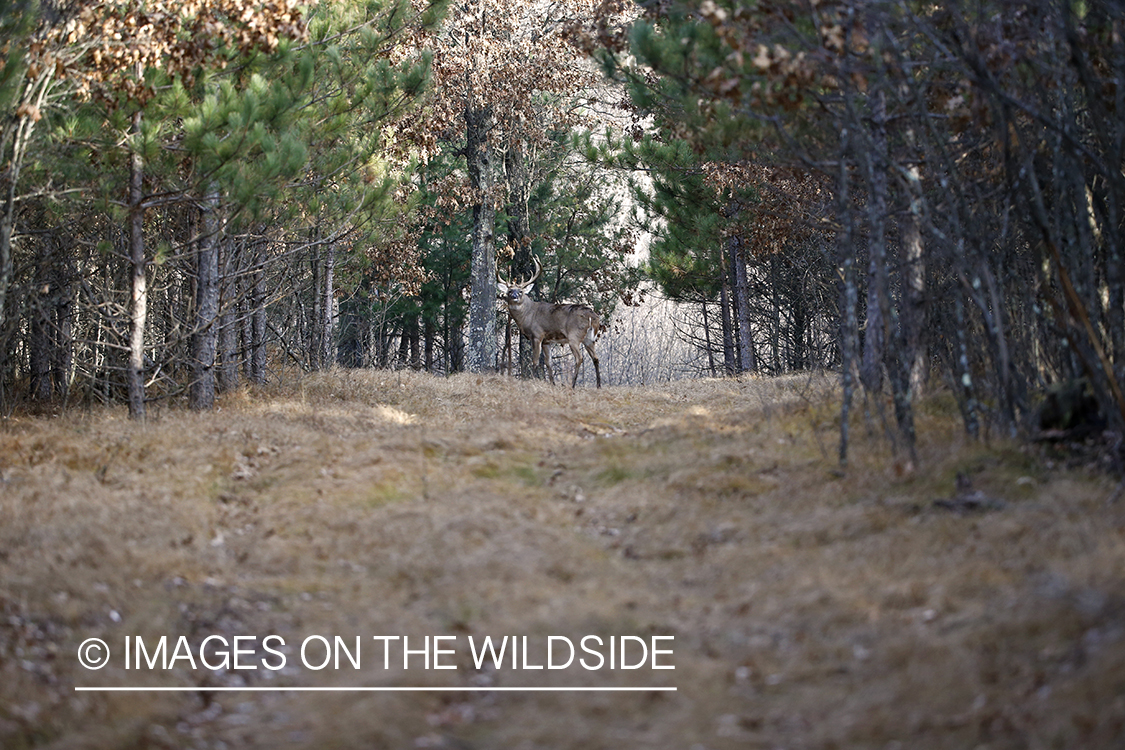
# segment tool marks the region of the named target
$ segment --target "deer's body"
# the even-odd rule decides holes
[[[577,304],[555,304],[533,300],[528,295],[541,269],[536,259],[536,270],[533,276],[525,282],[515,283],[499,280],[502,299],[506,302],[509,313],[523,334],[532,340],[533,367],[538,370],[541,350],[546,353],[550,343],[568,342],[575,359],[575,368],[572,380],[572,389],[575,385],[583,361],[582,346],[588,351],[594,364],[597,384],[600,389],[600,369],[594,346],[602,328],[600,316],[591,308]],[[553,384],[553,374],[548,353],[546,357],[547,374]]]

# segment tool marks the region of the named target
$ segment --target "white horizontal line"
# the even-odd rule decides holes
[[[91,687],[76,686],[74,691],[103,692],[300,692],[480,692],[629,692],[652,691],[677,691],[677,687],[545,687],[541,686],[525,687],[425,687],[419,686],[397,687],[360,687],[268,686],[240,687],[224,686],[159,686],[147,687],[133,686],[123,687],[119,686]]]

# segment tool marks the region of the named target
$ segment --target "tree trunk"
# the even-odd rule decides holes
[[[142,114],[139,110],[133,116],[132,129],[133,147],[130,159],[130,181],[129,186],[130,224],[129,253],[132,283],[131,296],[129,354],[126,376],[130,417],[139,420],[145,419],[144,366],[144,338],[147,314],[147,284],[143,227],[143,182],[144,170],[141,128]]]
[[[741,239],[734,237],[731,241],[731,260],[734,278],[734,292],[739,340],[739,372],[757,372],[758,368],[751,329],[749,299],[749,289],[743,245]]]
[[[242,280],[239,285],[241,289],[237,307],[237,324],[240,353],[241,376],[249,380],[252,375],[252,367],[250,355],[253,347],[252,320],[251,314],[252,294],[252,278],[248,277]]]
[[[235,270],[240,262],[236,243],[230,239],[221,243],[220,284],[219,346],[217,376],[217,387],[220,392],[227,392],[237,389],[239,380],[239,324],[237,300],[240,296],[238,286],[238,276]]]
[[[841,466],[847,466],[847,461],[850,421],[850,413],[855,387],[855,374],[857,365],[858,345],[858,297],[857,278],[853,240],[853,232],[849,210],[844,218],[845,230],[839,239],[843,282],[842,295],[841,336],[841,382],[842,394],[840,440],[838,458]],[[841,202],[850,201],[846,193]]]
[[[770,256],[770,282],[772,309],[770,344],[772,360],[772,369],[774,374],[779,374],[782,370],[780,346],[781,325],[780,276],[778,266],[779,262],[777,253],[775,253]]]
[[[712,347],[707,309],[707,303],[705,299],[701,305],[701,309],[705,347],[708,363],[708,369],[711,377],[717,377],[717,374],[713,349]]]
[[[4,163],[4,169],[0,171],[0,265],[0,345],[6,344],[6,335],[10,329],[7,308],[7,295],[11,282],[13,271],[12,240],[14,233],[17,197],[16,193],[24,156],[37,119],[26,114],[16,115],[12,122],[7,123],[0,141],[4,147],[0,152],[0,163]],[[38,105],[42,105],[49,87],[51,76],[49,72],[38,91]],[[4,405],[3,382],[4,378],[0,377],[0,406]],[[7,154],[7,146],[11,143],[11,155]],[[36,92],[28,91],[29,99]]]
[[[436,333],[434,322],[432,315],[426,315],[424,318],[423,343],[424,359],[424,368],[426,372],[434,373],[434,341]]]
[[[319,370],[323,366],[321,337],[323,333],[323,320],[324,314],[322,308],[324,298],[322,293],[323,277],[323,269],[319,246],[316,242],[317,236],[314,230],[310,230],[310,240],[309,259],[312,276],[312,305],[311,318],[307,326],[307,339],[308,365],[310,370]]]
[[[531,183],[524,142],[516,142],[506,150],[504,162],[508,185],[508,204],[507,208],[509,241],[514,253],[510,270],[512,277],[529,278],[534,270],[531,248],[529,205]],[[513,337],[510,324],[504,336],[510,358],[514,355],[518,358],[520,377],[527,378],[532,374],[531,351],[531,341],[520,333]]]
[[[416,314],[411,314],[408,319],[409,353],[409,367],[413,370],[418,370],[422,367],[420,348],[420,333],[419,316]]]
[[[790,352],[788,365],[791,370],[798,371],[804,370],[808,366],[807,353],[805,342],[808,324],[808,307],[801,289],[797,289],[795,294],[790,295],[790,311],[791,327],[789,339],[790,343]]]
[[[882,370],[885,347],[885,324],[880,303],[879,278],[884,261],[876,257],[874,249],[869,242],[869,258],[866,291],[866,303],[862,358],[860,364],[860,379],[865,389],[873,395],[882,392],[883,380]]]
[[[56,242],[55,248],[60,252],[56,265],[56,284],[57,290],[54,316],[55,324],[54,344],[51,361],[52,379],[56,395],[65,402],[69,393],[70,375],[73,363],[74,349],[73,324],[74,310],[74,281],[76,276],[73,257],[69,251]]]
[[[469,105],[465,110],[467,144],[466,149],[470,183],[476,202],[472,209],[473,221],[471,237],[471,292],[469,308],[469,340],[467,350],[467,369],[473,373],[494,370],[497,361],[496,264],[494,241],[494,223],[495,219],[492,150],[489,144],[490,132],[494,125],[493,107],[489,106],[476,107]]]
[[[217,386],[219,392],[227,392],[237,389],[239,384],[239,376],[240,328],[237,310],[226,310],[225,303],[221,303],[219,308],[224,310],[219,318],[219,342]]]
[[[28,304],[29,328],[27,343],[30,381],[29,388],[31,399],[41,402],[49,402],[52,396],[50,372],[51,349],[50,334],[50,301],[46,295],[33,294]],[[41,289],[44,285],[41,281],[36,286]],[[40,270],[46,266],[40,265]]]
[[[265,285],[265,243],[255,243],[253,283],[250,299],[251,311],[251,347],[248,355],[251,373],[250,378],[252,382],[263,385],[266,381],[266,350],[267,318],[266,311],[267,297]]]
[[[321,318],[319,322],[320,363],[321,367],[327,369],[332,367],[336,362],[335,301],[335,243],[329,243],[324,247],[323,254],[322,287]]]
[[[902,323],[890,297],[890,273],[887,243],[888,199],[887,171],[890,167],[886,125],[886,93],[880,89],[873,94],[871,123],[872,147],[865,161],[869,194],[867,207],[870,238],[869,252],[868,305],[868,335],[865,346],[862,376],[865,387],[872,395],[879,396],[883,382],[883,365],[888,369],[898,432],[913,460],[915,456],[915,437],[912,402],[909,387],[909,363],[903,350]]]
[[[193,380],[190,390],[190,405],[192,409],[201,410],[213,409],[216,385],[215,370],[219,285],[218,245],[219,241],[218,194],[214,189],[209,189],[201,204],[200,234],[196,248],[196,298],[192,353],[193,371]]]
[[[909,385],[912,399],[919,399],[923,393],[927,367],[927,353],[922,341],[922,332],[925,326],[925,266],[921,228],[922,193],[917,166],[909,169],[909,185],[911,201],[910,210],[903,224],[903,243],[905,255],[904,277],[905,289],[902,323],[904,335],[904,355],[909,371]]]
[[[962,293],[960,289],[954,289],[954,311],[955,347],[953,353],[954,363],[953,372],[958,381],[955,388],[958,403],[961,409],[966,432],[974,438],[978,438],[980,429],[978,409],[970,367],[966,331],[966,323]]]
[[[449,372],[461,372],[465,370],[465,344],[459,320],[452,324],[447,321],[447,329],[446,338],[447,346],[449,353]]]
[[[724,367],[724,375],[728,377],[736,374],[737,370],[733,328],[731,312],[730,285],[725,260],[725,253],[720,247],[720,302],[723,339]]]

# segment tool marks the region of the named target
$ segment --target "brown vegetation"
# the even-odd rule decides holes
[[[965,442],[950,401],[931,400],[919,414],[919,469],[901,472],[861,426],[848,474],[836,471],[834,389],[819,378],[695,381],[650,387],[572,390],[490,376],[349,371],[319,375],[273,392],[243,391],[221,398],[214,413],[165,410],[139,426],[121,408],[9,419],[0,431],[0,746],[20,747],[705,747],[1112,747],[1125,736],[1125,509],[1113,482],[1010,445]],[[460,651],[457,671],[354,669],[213,674],[207,670],[125,671],[117,659],[97,673],[80,668],[74,655],[83,639],[99,636],[118,649],[124,636],[268,635],[296,644],[308,634],[354,635],[675,635],[673,671],[534,673],[503,669],[478,674]],[[381,686],[665,685],[675,693],[78,693],[75,685],[245,685]]]

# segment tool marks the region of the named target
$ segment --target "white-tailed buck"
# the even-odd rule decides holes
[[[603,327],[599,316],[592,308],[577,304],[555,304],[533,300],[528,296],[541,270],[540,262],[535,258],[535,272],[527,281],[515,283],[502,279],[497,271],[499,296],[506,302],[509,313],[515,321],[523,335],[531,339],[533,368],[538,372],[541,349],[545,355],[547,371],[550,381],[554,383],[548,347],[552,343],[568,342],[575,359],[575,367],[572,388],[576,385],[579,372],[583,362],[582,345],[589,352],[595,368],[597,387],[601,386],[599,363],[594,347],[596,341]]]

